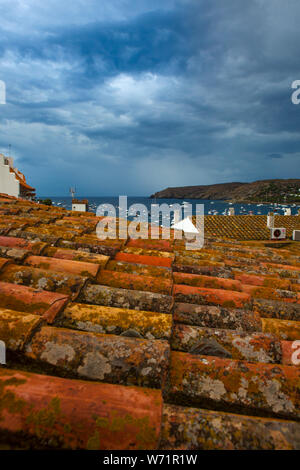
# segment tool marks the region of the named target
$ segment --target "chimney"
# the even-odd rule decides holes
[[[270,228],[274,228],[275,220],[275,216],[273,212],[269,212],[267,216],[267,227]]]

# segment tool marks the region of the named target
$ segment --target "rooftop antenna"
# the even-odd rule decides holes
[[[8,157],[11,157],[11,144],[9,144],[8,155]]]
[[[76,191],[76,187],[75,186],[70,188],[70,193],[72,197],[73,200],[75,197]]]

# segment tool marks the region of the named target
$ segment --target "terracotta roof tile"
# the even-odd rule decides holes
[[[21,266],[10,264],[0,273],[0,281],[27,286],[38,290],[43,289],[47,291],[70,295],[74,301],[85,284],[87,277],[60,272],[55,271],[51,271],[46,268],[45,269],[33,268],[30,266]]]
[[[300,430],[299,379],[300,303],[300,244],[291,240],[270,242],[265,216],[205,216],[206,240],[202,250],[185,250],[185,240],[164,239],[99,239],[95,231],[100,218],[88,213],[69,212],[63,209],[0,196],[0,340],[5,341],[7,350],[7,366],[0,369],[1,392],[8,407],[0,417],[0,433],[18,446],[18,439],[22,436],[24,446],[89,449],[153,449],[280,449],[299,448]],[[300,217],[277,218],[290,234],[293,228],[300,227]],[[48,426],[45,416],[55,417],[56,426]],[[7,400],[10,396],[19,407],[11,407]],[[145,227],[149,234],[154,227]]]
[[[26,343],[29,339],[32,333],[42,322],[41,316],[29,313],[21,312],[17,312],[12,310],[0,308],[0,336],[2,341],[4,341],[7,349],[15,351],[19,351],[23,349]]]
[[[285,320],[300,321],[300,308],[299,304],[295,303],[290,303],[282,301],[278,301],[263,299],[253,299],[253,307],[254,311],[258,313],[261,317],[272,318],[276,318]]]
[[[100,267],[105,267],[110,257],[104,255],[93,253],[86,252],[81,250],[76,250],[64,248],[59,248],[48,246],[43,252],[43,256],[48,256],[54,258],[69,260],[78,261],[83,261],[87,263],[92,263],[102,266]]]
[[[300,322],[296,321],[281,320],[275,319],[266,318],[262,318],[262,328],[264,332],[274,334],[279,338],[283,340],[298,340],[300,337]]]
[[[213,306],[201,305],[186,303],[176,302],[174,306],[174,321],[176,322],[203,327],[218,328],[246,331],[262,331],[262,325],[260,315],[254,312],[247,310],[226,308]]]
[[[125,252],[120,252],[115,255],[115,260],[120,261],[124,261],[124,262],[141,264],[158,266],[165,267],[171,267],[172,263],[172,259],[168,257],[163,257],[144,255],[127,253]]]
[[[70,449],[108,450],[117,449],[137,450],[145,448],[154,450],[158,444],[161,421],[162,396],[160,390],[151,390],[138,387],[128,387],[116,385],[94,383],[47,376],[6,369],[0,369],[2,416],[0,423],[0,430],[13,435],[21,432],[28,440],[32,439],[35,443],[35,447],[53,446],[57,448]],[[5,398],[10,398],[15,406],[10,406],[10,402]],[[55,426],[52,425],[55,418]]]
[[[56,258],[41,256],[29,256],[26,260],[25,264],[28,265],[43,269],[83,276],[91,277],[95,278],[100,268],[100,266],[96,264],[81,261],[77,261],[61,258]]]
[[[64,327],[81,330],[99,333],[116,334],[130,334],[130,330],[134,331],[140,336],[146,339],[170,339],[172,327],[172,316],[168,314],[164,314],[156,312],[133,310],[122,308],[90,305],[86,304],[72,303],[67,306],[60,318],[60,325]]]
[[[231,330],[207,328],[179,324],[175,324],[172,339],[172,349],[197,354],[221,357],[227,357],[240,360],[245,360],[249,362],[274,363],[280,363],[282,358],[281,343],[277,337],[270,334],[239,332]]]
[[[137,310],[145,310],[164,313],[170,313],[173,303],[173,298],[170,296],[154,293],[142,291],[123,289],[97,285],[87,285],[81,292],[78,300],[85,303],[123,308],[127,308]]]
[[[177,284],[182,284],[190,286],[199,287],[212,288],[229,290],[236,291],[242,291],[242,285],[239,281],[231,279],[227,279],[219,277],[201,275],[175,272],[173,276],[174,282]]]
[[[166,450],[283,450],[295,450],[300,448],[300,424],[295,422],[245,416],[208,410],[182,407],[165,404],[163,410],[163,422],[161,442],[161,449]]]
[[[152,250],[156,250],[164,252],[172,252],[173,249],[172,242],[168,240],[156,240],[148,239],[150,240],[136,239],[130,239],[127,244],[126,246],[130,248],[136,248]]]
[[[154,250],[146,248],[135,247],[129,246],[130,241],[124,248],[122,252],[127,253],[134,255],[147,256],[153,256],[163,258],[170,258],[172,261],[174,258],[174,254],[169,252],[170,251],[162,251]]]
[[[217,410],[238,412],[242,411],[249,414],[299,420],[300,416],[298,383],[300,378],[300,371],[295,367],[271,364],[255,363],[205,356],[197,356],[186,353],[172,352],[171,357],[170,371],[167,401],[182,405],[189,404],[201,407],[212,407]]]
[[[135,274],[123,273],[115,271],[101,270],[97,277],[97,282],[102,285],[107,285],[105,286],[124,288],[134,290],[146,291],[168,295],[171,295],[172,289],[172,283],[170,280],[158,277],[142,276]]]
[[[169,346],[167,342],[156,340],[148,340],[112,335],[105,335],[52,327],[42,327],[33,337],[26,347],[25,356],[42,364],[53,366],[57,373],[68,374],[72,377],[76,376],[92,380],[96,380],[119,384],[136,385],[154,388],[161,388],[166,375],[169,357]]]
[[[129,263],[120,261],[110,260],[105,268],[111,271],[117,271],[119,272],[133,274],[147,276],[152,276],[161,278],[172,279],[172,272],[170,268],[154,266],[153,265],[149,266],[143,264]]]
[[[29,287],[4,282],[0,282],[0,307],[9,309],[41,315],[49,322],[53,322],[56,316],[65,306],[68,300],[68,296],[58,294],[41,290],[36,290]]]
[[[249,305],[251,299],[250,295],[246,293],[226,290],[220,289],[206,288],[196,287],[184,285],[174,285],[174,297],[176,301],[181,302],[185,302],[198,304],[217,305],[234,308],[242,308]]]
[[[0,237],[0,246],[2,247],[15,248],[21,248],[21,249],[29,251],[30,253],[39,254],[43,249],[46,245],[47,244],[39,243],[33,243],[21,238],[2,236],[4,237]]]

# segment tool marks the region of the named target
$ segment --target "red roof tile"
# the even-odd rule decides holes
[[[0,369],[2,416],[0,423],[0,430],[9,434],[21,433],[36,443],[35,447],[53,446],[57,448],[68,449],[108,450],[119,449],[133,450],[144,449],[155,449],[158,444],[161,421],[162,396],[160,390],[150,390],[146,388],[94,383],[47,376],[6,369]]]
[[[41,290],[38,291],[28,287],[4,282],[0,282],[0,307],[20,311],[42,315],[48,322],[52,323],[57,315],[65,306],[68,300],[68,296],[58,294]]]
[[[195,287],[184,285],[174,285],[174,296],[176,301],[183,302],[187,302],[201,304],[219,305],[221,306],[235,308],[242,308],[250,303],[250,295],[246,293],[239,292],[219,289],[207,288]]]
[[[120,261],[124,261],[130,263],[134,263],[141,264],[158,266],[167,267],[171,267],[173,261],[169,258],[153,256],[139,255],[121,252],[120,252],[115,256],[115,260]]]
[[[100,267],[96,264],[79,261],[69,260],[67,259],[53,258],[41,256],[29,256],[26,260],[26,264],[39,268],[44,269],[60,272],[64,272],[76,275],[92,277],[96,277]]]

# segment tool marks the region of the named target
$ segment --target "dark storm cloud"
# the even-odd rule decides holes
[[[52,0],[43,4],[35,0],[24,2],[3,0],[0,6],[1,22],[0,63],[1,77],[7,84],[7,105],[0,107],[0,150],[5,150],[11,142],[18,166],[26,172],[40,194],[64,194],[70,183],[76,183],[83,194],[147,194],[166,186],[200,184],[239,180],[244,181],[276,177],[294,177],[300,167],[300,107],[291,103],[291,83],[300,77],[300,69],[297,49],[300,37],[297,19],[300,13],[298,0],[291,0],[288,5],[280,0],[254,0],[241,4],[240,0],[163,0],[113,0],[99,4],[96,0],[67,2]]]
[[[284,158],[283,155],[274,153],[272,154],[267,155],[267,158],[276,159],[280,159]]]

